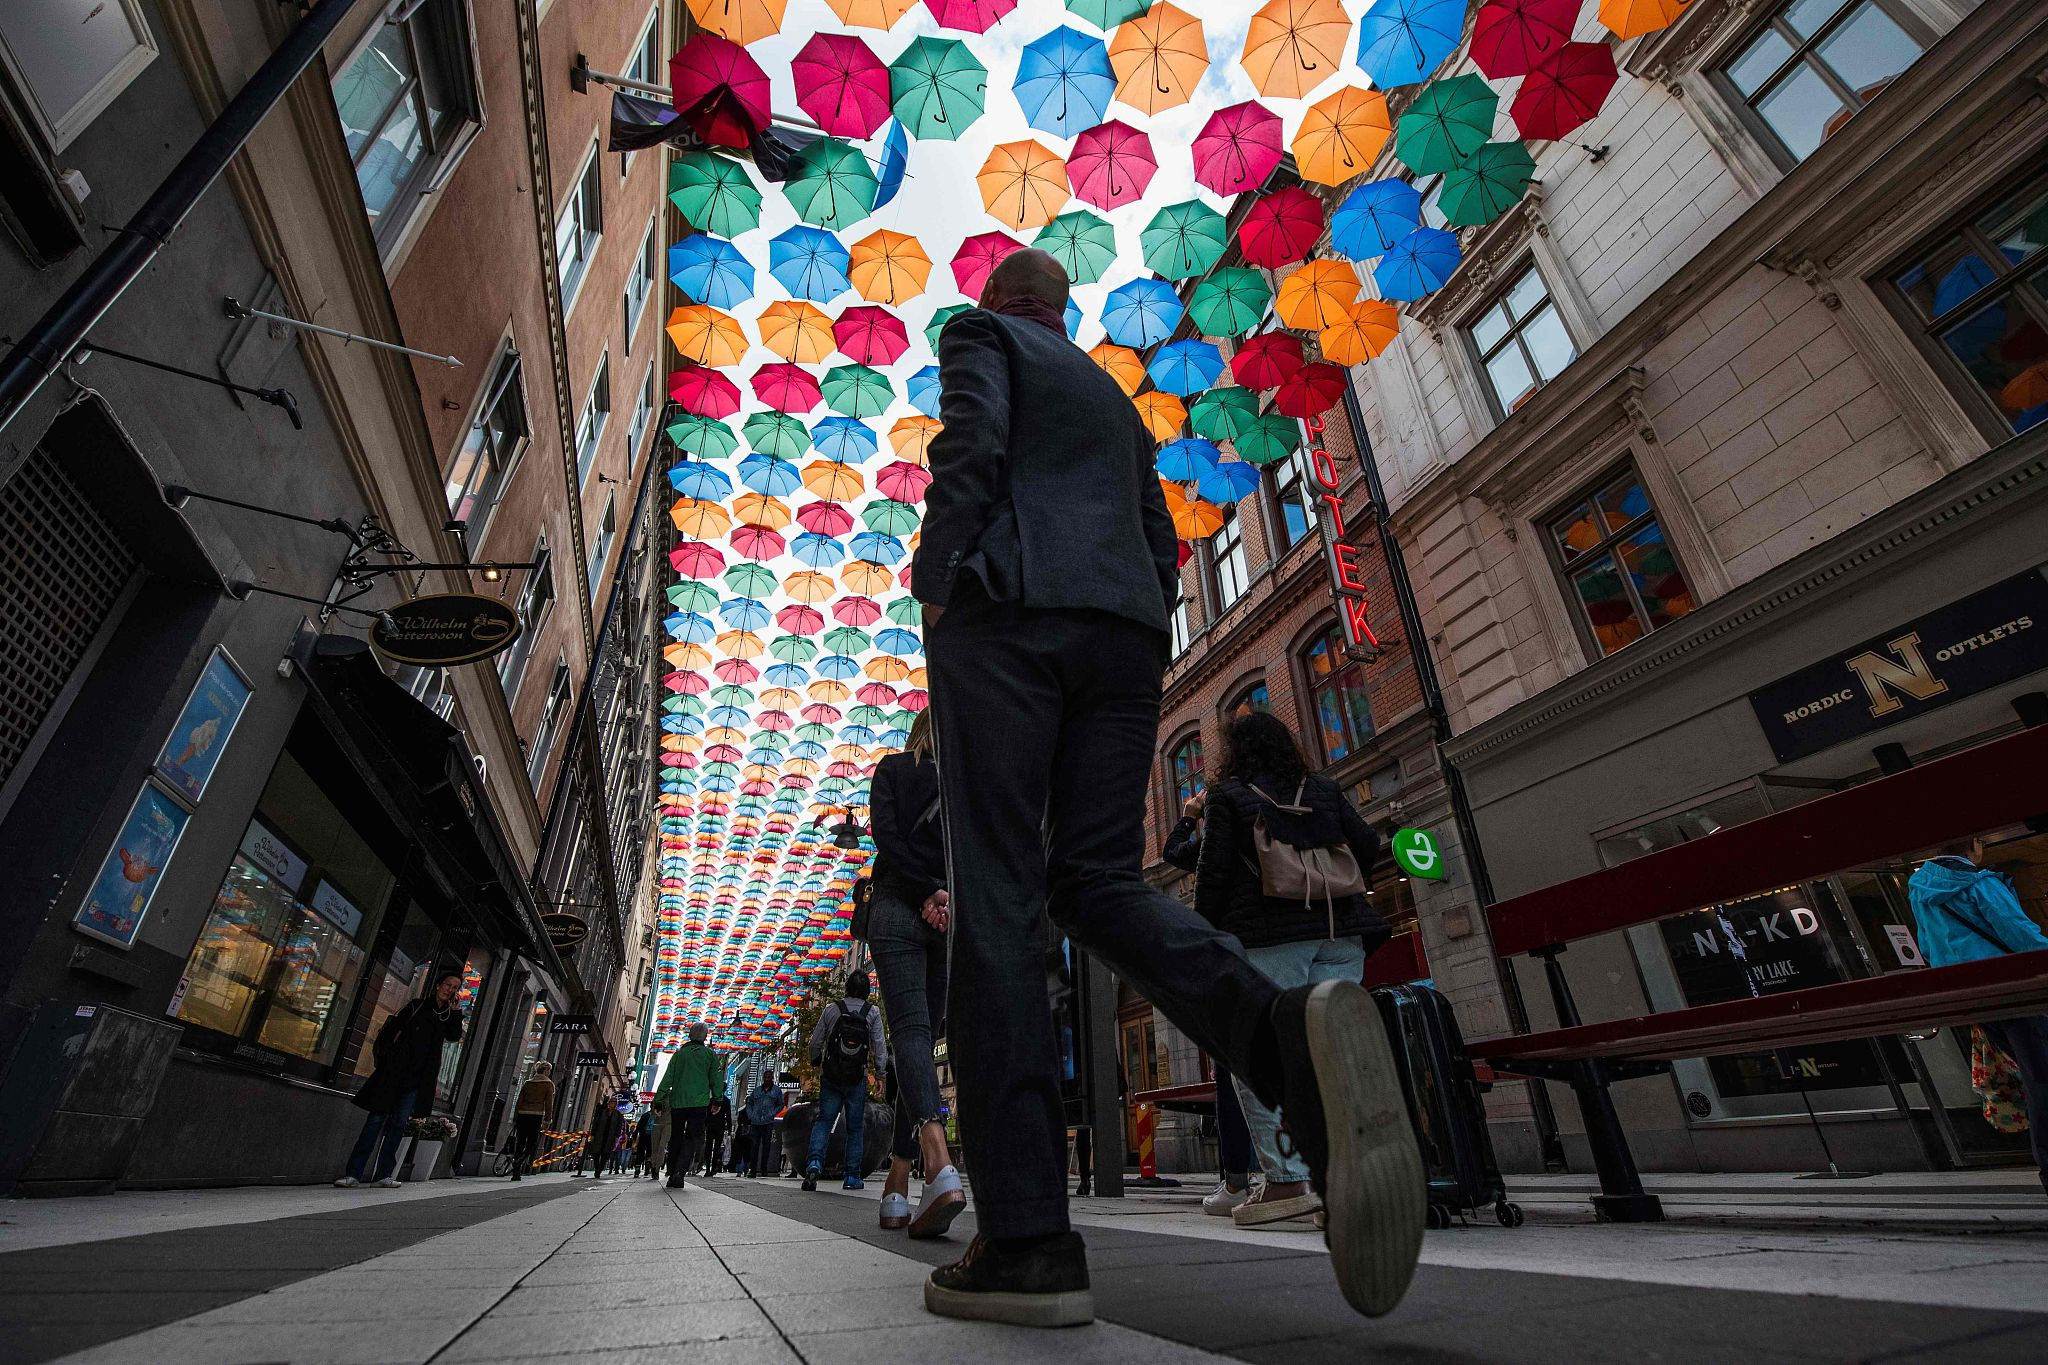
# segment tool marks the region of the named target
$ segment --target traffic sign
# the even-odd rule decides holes
[[[1412,877],[1430,880],[1443,880],[1446,876],[1443,855],[1432,834],[1425,830],[1411,827],[1398,830],[1391,841],[1391,852],[1397,863]]]

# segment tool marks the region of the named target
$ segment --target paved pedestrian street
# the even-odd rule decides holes
[[[1591,1365],[1609,1361],[2014,1361],[2048,1359],[2048,1207],[2009,1181],[1956,1195],[1917,1222],[1892,1215],[1924,1197],[1909,1187],[1814,1195],[1798,1205],[1696,1180],[1668,1197],[1679,1217],[1647,1228],[1592,1225],[1575,1190],[1535,1190],[1524,1228],[1481,1223],[1430,1233],[1414,1288],[1396,1313],[1376,1322],[1354,1316],[1337,1297],[1317,1235],[1304,1223],[1248,1231],[1200,1214],[1196,1188],[1075,1202],[1075,1217],[1089,1241],[1099,1322],[1054,1333],[937,1319],[923,1311],[919,1285],[931,1265],[957,1255],[974,1230],[970,1213],[944,1242],[916,1243],[876,1228],[877,1181],[865,1191],[804,1193],[792,1181],[721,1178],[676,1191],[645,1181],[541,1177],[519,1184],[458,1179],[385,1191],[243,1189],[8,1203],[0,1213],[0,1359],[11,1365],[438,1365],[505,1360],[561,1365],[958,1361],[1175,1362],[1217,1359],[1308,1365],[1321,1361]]]

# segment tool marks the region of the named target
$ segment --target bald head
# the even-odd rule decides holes
[[[979,301],[981,308],[994,309],[1007,302],[1025,298],[1039,299],[1057,310],[1063,309],[1068,301],[1069,283],[1067,272],[1058,259],[1042,249],[1025,248],[1012,253],[995,266],[985,283]]]

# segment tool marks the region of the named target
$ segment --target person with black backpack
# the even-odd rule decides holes
[[[1252,963],[1282,989],[1335,980],[1359,982],[1367,956],[1390,938],[1390,928],[1368,905],[1365,893],[1380,842],[1333,781],[1307,771],[1299,747],[1283,723],[1266,712],[1247,712],[1226,725],[1226,751],[1217,780],[1208,793],[1196,880],[1195,911],[1242,942]],[[1234,1082],[1265,1181],[1230,1213],[1238,1225],[1251,1226],[1317,1213],[1323,1203],[1310,1187],[1310,1168],[1292,1149],[1283,1153],[1279,1141],[1283,1114],[1262,1102],[1241,1080]]]
[[[861,1168],[864,1151],[864,1126],[869,1070],[887,1056],[881,1013],[869,999],[872,985],[866,971],[854,971],[846,978],[844,999],[825,1006],[809,1040],[810,1056],[820,1069],[820,1097],[812,1128],[802,1187],[815,1191],[830,1133],[842,1111],[847,1121],[843,1189],[862,1190]]]

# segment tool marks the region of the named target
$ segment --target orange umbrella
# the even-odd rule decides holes
[[[1685,8],[1687,0],[1600,0],[1597,17],[1600,23],[1623,41],[1666,28],[1676,21]]]
[[[2042,362],[2020,372],[2003,387],[2000,393],[2001,406],[2009,411],[2017,413],[2048,403],[2048,362]]]
[[[700,645],[675,643],[663,648],[663,658],[674,668],[680,670],[704,670],[710,668],[712,661],[711,654]]]
[[[944,426],[938,419],[920,415],[911,415],[897,420],[890,429],[889,436],[893,448],[899,457],[923,467],[929,465],[928,450],[931,441]]]
[[[1320,331],[1319,343],[1324,358],[1346,366],[1362,364],[1379,355],[1399,332],[1399,314],[1392,304],[1376,299],[1358,299],[1343,319]]]
[[[826,0],[830,7],[841,21],[851,27],[862,27],[886,30],[890,28],[917,4],[917,0]]]
[[[1209,64],[1201,22],[1173,5],[1162,0],[1144,14],[1118,27],[1109,41],[1110,60],[1118,79],[1115,97],[1149,115],[1188,101]]]
[[[1332,259],[1316,259],[1305,263],[1280,282],[1274,308],[1284,326],[1301,330],[1318,330],[1333,326],[1347,318],[1359,292],[1359,281],[1349,262]]]
[[[986,210],[999,220],[1015,227],[1042,227],[1050,223],[1071,196],[1064,160],[1034,140],[1023,140],[994,146],[976,178]]]
[[[862,296],[872,302],[899,304],[924,291],[932,261],[915,237],[887,230],[876,230],[849,247],[849,280]]]
[[[687,0],[688,9],[703,29],[742,46],[780,32],[787,0]]]
[[[1241,64],[1262,96],[1299,98],[1342,68],[1352,24],[1338,0],[1270,0],[1250,20],[1241,55]]]
[[[1146,373],[1144,364],[1135,351],[1129,348],[1105,342],[1088,351],[1089,356],[1099,368],[1112,377],[1127,394],[1134,395],[1144,381]]]
[[[826,600],[835,595],[836,589],[830,576],[814,570],[803,570],[790,574],[781,587],[789,597],[798,602],[813,604]]]
[[[765,648],[765,643],[760,636],[752,632],[736,630],[728,630],[719,634],[714,642],[728,657],[749,658],[758,656]]]
[[[810,683],[806,690],[812,700],[827,703],[834,703],[846,700],[851,696],[851,690],[845,683],[830,679],[822,679]]]
[[[1299,172],[1305,179],[1334,186],[1368,171],[1393,131],[1386,99],[1379,91],[1347,87],[1307,108],[1291,147]]]
[[[1148,429],[1156,441],[1166,441],[1174,438],[1185,424],[1187,416],[1186,406],[1179,397],[1161,390],[1152,390],[1135,396],[1134,402]]]
[[[842,567],[840,578],[849,589],[864,596],[878,596],[895,585],[895,577],[889,569],[872,561],[851,560]]]
[[[764,307],[759,316],[758,325],[763,345],[786,361],[803,364],[814,364],[823,362],[835,347],[832,318],[814,304],[798,300],[778,300]]]
[[[665,328],[678,352],[696,363],[716,368],[736,365],[745,354],[749,345],[744,332],[736,320],[724,312],[703,304],[677,306]]]
[[[766,527],[778,531],[789,524],[791,516],[788,506],[773,496],[755,492],[747,492],[734,499],[731,510],[735,519],[745,524]]]
[[[865,489],[865,480],[859,472],[846,465],[830,460],[818,460],[805,465],[801,475],[804,486],[819,497],[834,502],[844,502],[860,495]]]
[[[1161,479],[1161,485],[1177,536],[1186,540],[1196,540],[1213,534],[1221,529],[1226,519],[1223,509],[1190,495],[1182,485]]]
[[[676,501],[670,511],[671,519],[681,534],[699,540],[715,539],[724,535],[730,529],[731,517],[719,503],[712,501],[683,498]]]
[[[868,661],[863,670],[868,677],[874,680],[884,682],[895,682],[907,678],[911,670],[909,665],[902,660],[893,656],[881,655]]]

